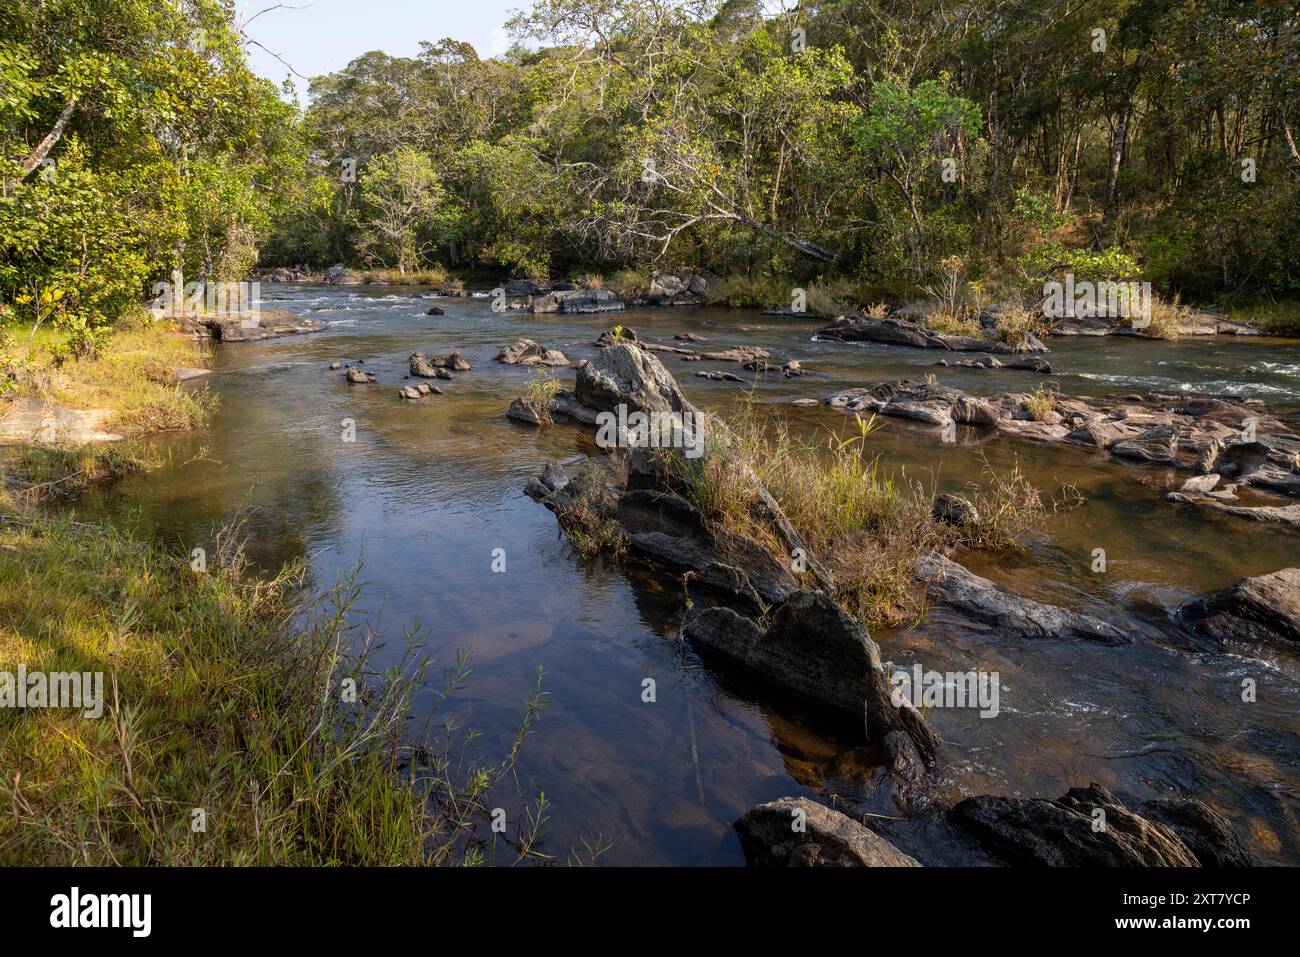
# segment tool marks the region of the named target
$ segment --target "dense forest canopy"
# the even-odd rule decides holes
[[[45,313],[83,340],[175,267],[194,279],[243,277],[252,266],[348,264],[410,271],[429,266],[537,276],[679,265],[731,275],[845,279],[876,295],[923,289],[944,268],[996,290],[1026,289],[1064,267],[1086,277],[1151,280],[1164,293],[1217,301],[1300,296],[1300,14],[1292,4],[1266,0],[818,0],[775,14],[759,0],[539,0],[507,25],[517,45],[494,60],[453,39],[429,40],[414,59],[367,52],[338,73],[312,79],[305,113],[246,67],[244,28],[223,0],[40,0],[0,12],[0,299],[29,322]]]

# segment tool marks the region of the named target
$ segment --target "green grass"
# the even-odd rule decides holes
[[[677,484],[710,521],[757,539],[783,564],[791,559],[754,506],[759,485],[772,495],[812,553],[830,571],[835,599],[869,628],[892,627],[922,620],[926,611],[923,590],[918,588],[912,568],[922,552],[961,544],[993,551],[1017,546],[1020,537],[1038,527],[1046,514],[1037,492],[1017,469],[1003,476],[986,467],[989,480],[968,490],[980,518],[958,529],[935,521],[930,513],[935,491],[901,474],[888,474],[868,448],[876,420],[856,418],[853,426],[819,441],[794,436],[783,417],[762,418],[749,403],[711,428],[708,454],[694,462],[663,452]]]
[[[396,269],[381,268],[365,270],[361,274],[362,282],[372,284],[411,285],[433,285],[458,289],[462,287],[462,282],[454,278],[442,267],[430,267],[422,269],[415,269],[402,273]]]
[[[0,531],[0,669],[104,672],[104,711],[96,720],[62,709],[0,710],[0,858],[11,864],[161,865],[331,865],[454,864],[549,859],[543,849],[547,804],[544,793],[506,835],[481,836],[492,789],[512,773],[521,743],[541,712],[541,690],[527,701],[514,744],[503,758],[491,764],[468,759],[463,745],[473,739],[447,726],[435,737],[431,718],[420,735],[408,720],[414,694],[430,687],[440,705],[470,674],[466,658],[459,658],[436,685],[429,682],[430,662],[413,656],[422,636],[412,630],[403,662],[379,676],[369,659],[373,643],[351,623],[359,590],[354,575],[308,609],[299,596],[303,568],[294,565],[268,581],[249,576],[235,535],[218,537],[200,573],[187,555],[175,555],[107,528],[10,512]],[[587,852],[596,857],[607,845],[598,841]],[[206,829],[194,829],[201,809]],[[349,702],[348,681],[359,690]]]
[[[1300,302],[1275,302],[1246,306],[1235,306],[1226,310],[1225,317],[1232,321],[1255,323],[1268,335],[1288,337],[1300,337]]]
[[[43,327],[35,331],[11,326],[6,331],[5,366],[12,375],[10,392],[15,395],[37,397],[78,409],[103,409],[109,413],[103,427],[131,438],[157,432],[189,430],[203,425],[211,411],[211,401],[205,388],[184,388],[177,382],[176,371],[180,367],[205,368],[211,363],[208,348],[172,331],[168,322],[154,322],[143,312],[122,323],[96,357],[70,358],[59,349],[63,337],[55,330]]]
[[[790,307],[793,289],[800,284],[779,277],[734,275],[716,279],[710,282],[704,296],[706,304],[738,308]]]
[[[1026,398],[1023,404],[1034,421],[1041,422],[1048,420],[1055,407],[1057,395],[1055,391],[1045,386],[1040,386]]]

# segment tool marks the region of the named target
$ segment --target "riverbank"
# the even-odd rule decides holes
[[[31,865],[221,865],[437,864],[481,861],[497,847],[474,838],[490,787],[509,771],[514,759],[449,770],[426,734],[413,733],[406,719],[416,694],[445,696],[468,672],[461,658],[439,693],[428,687],[428,665],[411,656],[376,679],[368,636],[353,614],[357,587],[349,575],[313,602],[304,586],[305,565],[291,561],[276,575],[254,573],[246,559],[238,526],[221,531],[203,547],[167,545],[46,507],[92,484],[170,461],[143,442],[150,434],[198,429],[215,409],[205,390],[181,389],[179,381],[208,355],[162,325],[138,324],[119,333],[96,358],[54,361],[42,335],[9,354],[15,403],[38,403],[46,421],[30,439],[11,426],[0,514],[0,768],[0,862]],[[65,427],[93,416],[113,437],[94,439]],[[73,698],[56,698],[54,688],[78,674]],[[516,843],[526,854],[540,836],[520,829]],[[536,697],[526,711],[523,730],[536,718]]]

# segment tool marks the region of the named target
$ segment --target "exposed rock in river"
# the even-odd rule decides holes
[[[1300,568],[1293,567],[1264,575],[1244,578],[1214,595],[1191,602],[1179,609],[1178,618],[1193,629],[1221,640],[1273,643],[1293,646],[1300,643]]]
[[[172,322],[178,331],[188,333],[197,339],[208,338],[225,342],[251,342],[291,335],[318,331],[323,327],[316,320],[284,311],[261,310],[247,315],[229,315],[209,316],[202,314],[192,314],[173,317]]]
[[[1132,640],[1115,626],[1092,616],[1018,596],[939,554],[931,552],[918,560],[915,569],[917,577],[925,583],[930,594],[937,600],[974,620],[995,628],[1000,635],[1030,639],[1071,639],[1097,641],[1109,644],[1127,644]]]
[[[788,797],[752,808],[734,823],[749,865],[763,867],[918,867],[919,863],[861,824],[840,812],[805,798]]]
[[[1010,863],[1040,866],[1121,867],[1177,866],[1182,867],[1200,866],[1197,857],[1173,828],[1132,813],[1104,787],[1094,783],[1085,788],[1074,788],[1055,801],[983,795],[965,799],[952,808],[952,821],[975,836],[980,843]]]
[[[495,356],[495,360],[506,364],[530,366],[540,365],[554,367],[569,365],[569,359],[559,350],[547,349],[533,340],[526,338],[521,338],[504,348]]]
[[[871,388],[846,389],[830,396],[826,403],[843,411],[905,418],[940,427],[952,424],[987,425],[1026,439],[1107,449],[1115,458],[1232,478],[1235,485],[1300,498],[1300,437],[1281,419],[1266,413],[1257,400],[1151,394],[1146,396],[1072,397],[1053,392],[1047,413],[1035,408],[1035,395],[1011,392],[979,399],[951,386],[894,379]],[[1184,489],[1165,496],[1172,501],[1190,502],[1230,515],[1300,526],[1300,507],[1263,505],[1250,507],[1227,504],[1221,496]]]
[[[1027,352],[1044,353],[1048,351],[1047,347],[1031,334],[1022,343],[1014,345],[994,339],[939,333],[903,319],[893,317],[881,319],[841,315],[815,334],[816,339],[849,342],[865,341],[886,344],[964,352],[982,352],[1004,354]]]
[[[1143,817],[1166,826],[1175,832],[1193,853],[1202,867],[1254,867],[1259,863],[1225,818],[1198,799],[1157,799],[1144,802],[1139,809]]]
[[[896,706],[891,700],[878,649],[866,630],[823,592],[799,590],[776,609],[765,629],[753,620],[724,607],[692,608],[682,626],[682,635],[697,648],[719,654],[791,692],[851,720],[867,740],[880,740],[894,730],[908,734],[925,762],[934,761],[938,740],[909,702]]]

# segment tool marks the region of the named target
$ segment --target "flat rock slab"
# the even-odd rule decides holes
[[[1190,494],[1179,491],[1167,493],[1165,497],[1168,501],[1194,505],[1227,515],[1254,521],[1273,523],[1300,529],[1300,503],[1282,506],[1251,506],[1233,505],[1213,497],[1212,493],[1200,494]]]
[[[209,338],[224,342],[250,342],[318,331],[322,328],[321,323],[311,318],[284,311],[262,310],[247,316],[226,316],[210,317],[199,314],[174,317],[173,322],[178,331],[187,332],[195,338]]]
[[[919,558],[914,571],[933,597],[957,611],[1006,635],[1030,639],[1064,639],[1087,640],[1116,645],[1130,643],[1131,639],[1115,626],[1092,616],[1018,596],[941,555],[933,552]]]
[[[105,409],[75,410],[61,404],[38,398],[27,397],[0,404],[0,444],[21,444],[32,443],[68,445],[121,441],[124,436],[107,430],[103,427],[111,419],[112,413]]]
[[[749,809],[735,824],[749,866],[766,867],[920,867],[920,863],[847,815],[805,798],[787,797]]]
[[[894,317],[879,319],[851,316],[840,316],[815,334],[815,338],[821,340],[851,342],[867,342],[951,351],[1007,354],[1022,353],[1044,353],[1049,351],[1045,345],[1030,334],[1021,345],[1012,345],[995,339],[938,333],[910,321]]]

